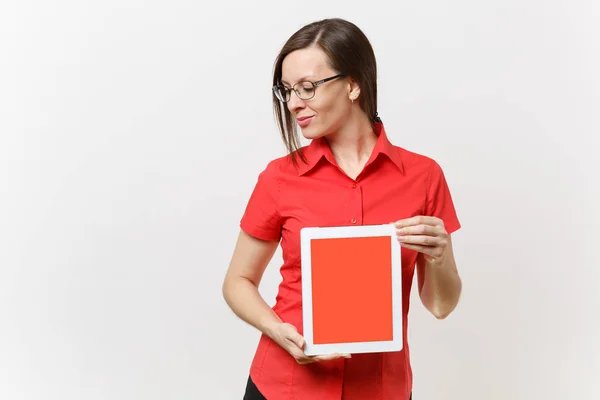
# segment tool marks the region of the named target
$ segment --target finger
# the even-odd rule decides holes
[[[287,349],[290,354],[294,357],[299,364],[304,364],[309,362],[309,358],[305,355],[303,351],[294,345]]]
[[[351,358],[351,354],[346,354],[334,353],[332,354],[320,355],[312,357],[312,361],[317,362],[323,362],[330,361],[341,358],[347,358],[347,359]]]
[[[341,358],[351,358],[351,355],[349,354],[345,354],[335,353],[333,354],[323,355],[315,357],[320,361],[327,361],[336,359]]]
[[[444,251],[437,247],[428,246],[414,245],[413,244],[401,243],[401,246],[424,254],[436,259],[442,256],[443,252]]]
[[[399,235],[397,240],[401,243],[416,245],[430,247],[443,247],[444,243],[443,239],[434,236],[422,235]]]
[[[443,221],[437,217],[429,216],[424,216],[419,216],[412,217],[400,220],[395,223],[396,228],[402,228],[408,226],[420,225],[421,224],[437,226],[438,225],[443,225]]]
[[[303,349],[305,344],[304,337],[297,332],[296,332],[288,339],[294,343],[299,349]]]
[[[302,352],[304,347],[304,343],[302,339],[294,340],[288,338],[286,339],[290,346],[294,347],[295,348]]]
[[[306,364],[310,363],[319,362],[331,361],[340,358],[351,358],[351,354],[347,354],[333,353],[335,354],[320,355],[316,356],[312,356],[296,357],[298,364]]]
[[[287,340],[293,343],[298,347],[301,349],[305,346],[305,341],[303,337],[296,329],[296,328],[291,325],[289,325],[287,330],[284,331],[284,335]]]
[[[407,226],[402,228],[396,228],[396,233],[399,235],[422,235],[437,236],[445,232],[441,227],[432,225],[420,224],[418,225]]]

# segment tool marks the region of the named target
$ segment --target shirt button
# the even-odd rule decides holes
[[[355,184],[352,184],[352,188],[357,188],[357,184],[353,183]]]
[[[352,218],[351,221],[352,224],[356,224],[356,222],[357,222],[355,218]]]

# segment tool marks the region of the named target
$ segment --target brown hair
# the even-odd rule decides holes
[[[330,66],[339,73],[343,73],[357,82],[361,90],[359,98],[359,105],[372,121],[380,121],[377,115],[377,74],[376,61],[373,48],[365,35],[354,23],[338,18],[317,21],[304,26],[290,37],[281,50],[276,59],[273,76],[273,85],[279,84],[282,76],[282,64],[285,57],[294,51],[314,46],[318,46],[324,51],[328,58]],[[301,150],[297,130],[292,116],[286,105],[281,103],[273,93],[273,106],[280,133],[294,164],[297,165],[296,152],[302,161],[306,162]]]

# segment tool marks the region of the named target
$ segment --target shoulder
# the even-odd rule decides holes
[[[292,155],[288,154],[267,161],[260,174],[262,176],[269,178],[279,178],[284,177],[291,174],[293,175],[297,175],[298,171],[292,160]],[[297,151],[295,155],[298,164],[303,163]],[[305,146],[299,149],[303,152],[309,146]]]
[[[434,158],[396,145],[393,145],[394,150],[398,153],[405,169],[409,173],[425,173],[430,174],[441,168],[438,162]]]

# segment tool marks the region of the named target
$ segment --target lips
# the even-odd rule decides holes
[[[301,128],[302,127],[306,127],[311,121],[314,116],[305,116],[303,117],[299,117],[298,116],[297,121]]]

